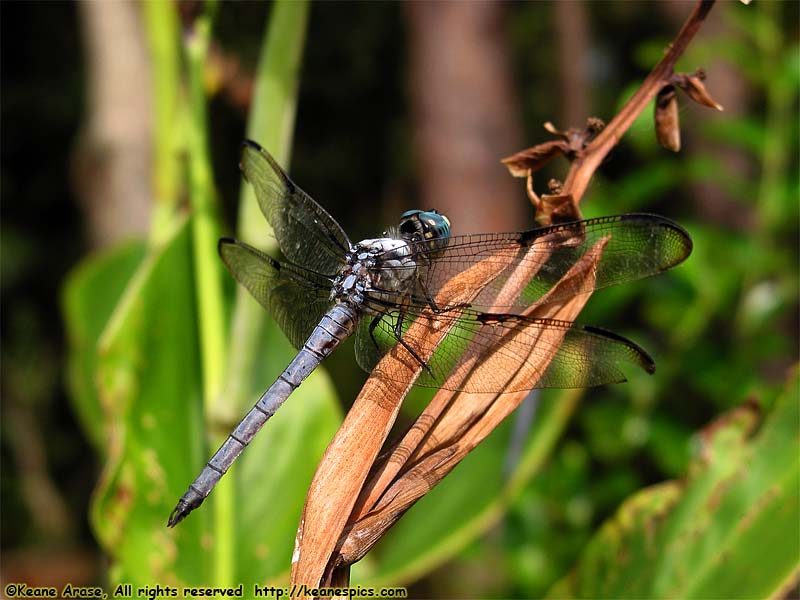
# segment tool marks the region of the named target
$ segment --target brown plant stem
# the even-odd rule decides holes
[[[594,173],[611,150],[619,141],[638,116],[649,104],[658,93],[665,83],[669,82],[675,64],[697,32],[711,9],[715,0],[700,0],[661,60],[653,69],[636,92],[628,101],[619,112],[573,162],[563,185],[563,193],[571,194],[575,203],[579,203]]]

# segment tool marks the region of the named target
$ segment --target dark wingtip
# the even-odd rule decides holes
[[[236,244],[237,240],[234,238],[226,236],[223,236],[219,238],[218,243],[218,249],[220,249],[225,245]]]
[[[176,506],[171,513],[167,525],[170,528],[174,528],[178,524],[189,514],[190,510],[187,505],[183,500],[180,500]]]
[[[631,361],[638,365],[650,375],[654,374],[656,370],[655,362],[646,350],[631,340],[617,333],[599,327],[588,325],[582,325],[584,331],[616,341],[627,347],[636,356],[637,360]]]
[[[248,150],[252,150],[258,153],[261,159],[267,162],[269,166],[276,176],[288,189],[291,194],[295,189],[295,185],[289,178],[280,165],[270,153],[258,143],[249,139],[245,139],[242,143],[242,159],[239,164],[240,170],[246,181],[250,182],[244,162],[244,153]]]
[[[217,250],[218,248],[218,254],[223,258],[223,246],[234,245],[238,242],[234,238],[223,236],[218,241]]]
[[[252,149],[259,153],[265,153],[265,152],[261,145],[254,141],[249,139],[245,139],[241,144],[242,152],[243,153],[248,149]],[[245,180],[250,181],[247,177],[242,158],[239,163],[239,168]]]
[[[242,143],[242,147],[243,149],[249,147],[256,150],[260,152],[264,150],[263,149],[262,146],[253,140],[249,139],[245,139]]]

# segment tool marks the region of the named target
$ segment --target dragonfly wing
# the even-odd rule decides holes
[[[481,261],[490,261],[506,268],[470,303],[473,309],[486,312],[517,312],[533,304],[549,291],[590,248],[600,243],[605,243],[594,278],[584,278],[574,286],[562,286],[547,298],[549,303],[560,302],[576,295],[650,276],[672,268],[687,258],[692,248],[691,238],[684,229],[669,219],[648,214],[629,214],[579,221],[514,233],[484,234],[451,237],[446,247],[432,254],[423,243],[414,248],[419,255],[429,257],[428,264],[423,267],[423,290],[416,291],[411,302],[421,306],[427,304],[427,298],[435,297],[448,280]],[[504,288],[512,288],[517,291],[503,298]]]
[[[436,349],[428,348],[427,335],[408,336],[408,326],[414,317],[405,317],[403,325],[404,335],[403,340],[421,356],[433,354],[415,385],[476,393],[505,393],[541,388],[579,388],[627,381],[620,365],[626,363],[636,365],[651,374],[655,369],[653,361],[641,347],[621,336],[592,326],[551,319],[533,318],[510,314],[489,314],[467,311],[459,317],[436,315],[435,320],[453,320],[448,335]],[[377,323],[370,335],[368,323],[362,323],[356,342],[356,349],[359,365],[368,370],[374,368],[378,361],[397,341],[394,331],[398,313],[387,313]],[[382,376],[393,379],[393,373],[381,371]]]
[[[276,321],[291,343],[298,349],[303,345],[312,331],[332,304],[329,298],[330,282],[317,274],[288,263],[280,263],[268,255],[242,242],[227,238],[222,238],[219,243],[219,252],[224,263],[233,275],[270,314]]]
[[[247,181],[253,185],[258,203],[266,219],[272,227],[283,255],[292,263],[304,266],[323,275],[334,275],[340,266],[345,253],[350,250],[350,241],[340,226],[320,205],[293,183],[269,153],[256,143],[248,140],[244,143],[240,167]]]

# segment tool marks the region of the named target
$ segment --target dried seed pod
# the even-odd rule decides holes
[[[660,145],[669,150],[676,152],[680,150],[681,143],[680,136],[680,127],[678,105],[675,88],[670,84],[661,89],[657,96],[655,104],[655,122],[657,139]]]

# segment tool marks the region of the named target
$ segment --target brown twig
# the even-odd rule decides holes
[[[662,59],[654,68],[634,95],[599,134],[573,162],[564,183],[564,193],[570,193],[576,203],[580,201],[594,173],[611,150],[619,141],[638,116],[665,85],[670,84],[675,64],[697,32],[714,4],[714,0],[700,0]]]
[[[403,513],[438,482],[519,404],[527,393],[485,395],[481,402],[463,401],[463,395],[440,391],[406,436],[373,464],[405,395],[421,369],[400,344],[376,368],[320,463],[308,494],[297,536],[291,582],[313,586],[347,583],[349,565],[361,558]],[[540,218],[550,221],[576,216],[579,203],[596,169],[645,107],[667,86],[682,86],[673,73],[674,64],[690,42],[713,5],[713,0],[700,0],[664,56],[631,99],[604,129],[597,120],[591,120],[585,129],[558,132],[550,125],[550,131],[562,138],[522,152],[504,161],[514,174],[528,177],[528,190],[537,201]],[[563,185],[554,186],[552,194],[534,197],[530,173],[559,153],[573,161]],[[441,293],[451,302],[464,295],[464,290],[478,290],[496,275],[496,267],[505,268],[503,259],[476,265],[472,272],[459,274]],[[600,240],[557,285],[576,285],[575,280],[590,282],[606,242]],[[534,316],[574,320],[588,297],[587,293],[563,302],[532,308]],[[379,376],[382,368],[408,370],[408,385],[396,385]],[[443,338],[447,331],[436,329],[435,320],[418,319],[412,326],[427,327],[431,340]],[[555,350],[539,353],[537,369],[544,370],[557,349],[558,339],[549,344]],[[525,274],[516,279],[528,281],[530,274]],[[684,89],[689,96],[702,94]],[[515,273],[508,281],[514,286]]]

